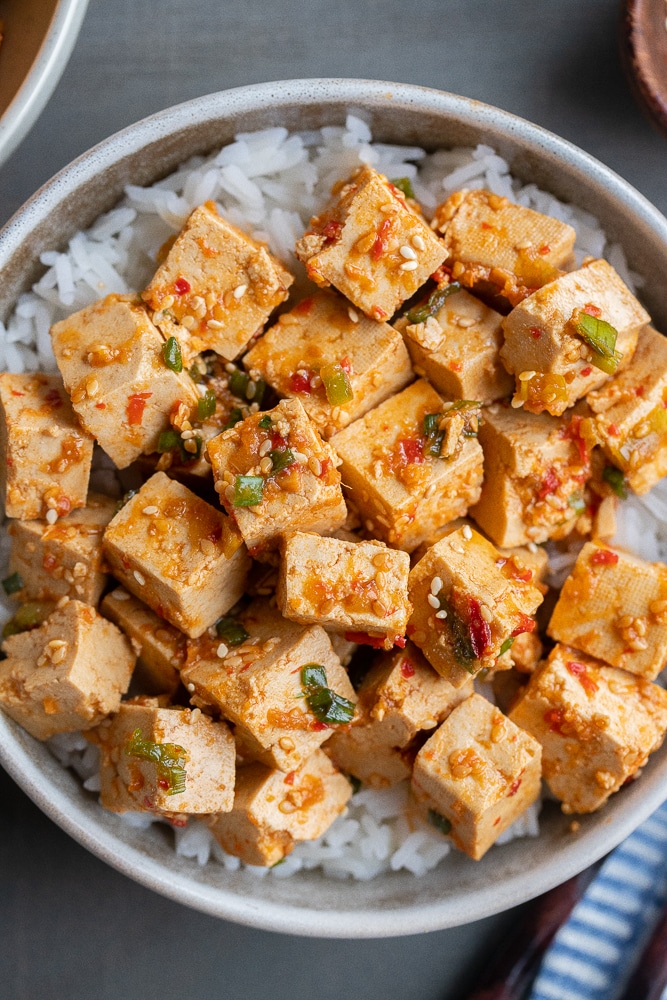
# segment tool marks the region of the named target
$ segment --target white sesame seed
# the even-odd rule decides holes
[[[308,458],[304,453],[298,451],[294,451],[293,453],[295,461],[301,464],[307,464]]]
[[[471,317],[460,317],[457,322],[457,327],[464,329],[468,329],[475,325],[475,319]]]
[[[195,691],[195,686],[193,683],[189,683],[187,686],[187,690],[191,693]]]
[[[430,592],[427,596],[427,599],[430,606],[436,609],[440,609],[440,602],[438,598]]]
[[[462,529],[462,534],[464,538],[468,541],[472,539],[472,530],[470,526],[466,524]]]
[[[348,312],[349,319],[354,323],[359,323],[359,318],[358,314],[353,308],[349,307]]]
[[[221,330],[224,328],[224,324],[218,320],[212,319],[207,321],[206,325],[208,329],[217,330]]]
[[[196,386],[197,390],[202,397],[205,396],[208,390],[208,386],[203,383],[198,383]]]
[[[245,395],[248,400],[252,400],[255,396],[257,387],[254,381],[250,380],[246,389]]]
[[[399,251],[401,256],[410,261],[416,260],[416,255],[415,251],[411,247],[407,245],[401,246]]]
[[[267,438],[260,446],[259,450],[259,454],[260,458],[266,456],[272,448],[272,444],[271,439]]]
[[[440,592],[443,586],[443,580],[438,576],[434,576],[431,582],[430,589],[431,594],[436,595]]]
[[[520,251],[529,249],[532,245],[532,242],[529,240],[525,240],[515,245],[515,250]]]
[[[265,475],[271,472],[273,467],[272,460],[267,455],[261,459],[260,464],[260,472]]]
[[[480,613],[485,622],[490,623],[493,619],[492,613],[486,605],[482,604],[480,606]]]
[[[413,246],[422,251],[427,247],[423,238],[420,234],[413,234],[411,241]]]
[[[537,374],[536,371],[531,370],[527,370],[518,374],[518,378],[520,382],[530,381]]]
[[[525,401],[515,396],[511,401],[511,407],[517,409],[523,407]]]
[[[175,300],[173,295],[167,295],[162,301],[162,309],[169,309],[174,303]]]
[[[55,509],[51,508],[46,513],[46,521],[51,525],[55,524],[58,519],[58,514]]]
[[[537,553],[538,549],[536,543],[531,541],[532,542],[529,542],[527,547],[530,552],[534,554]]]
[[[228,646],[224,643],[220,643],[217,648],[216,653],[219,658],[223,658],[227,655],[228,651]]]
[[[183,441],[191,440],[195,435],[193,430],[183,430],[181,433],[181,437]]]
[[[154,505],[150,505],[142,509],[142,513],[148,516],[151,516],[159,513],[159,508]]]
[[[399,269],[403,271],[410,271],[415,270],[418,266],[418,262],[415,260],[407,260],[400,265]]]
[[[145,578],[139,571],[135,570],[133,573],[135,579],[139,585],[143,586],[146,583]]]
[[[240,284],[234,289],[233,294],[235,299],[239,300],[243,297],[246,292],[248,287],[247,284]]]
[[[443,609],[444,610],[437,611],[435,615],[437,619],[443,620],[447,618],[447,611]]]
[[[130,596],[127,592],[122,590],[112,592],[110,596],[114,598],[114,599],[118,601],[122,601],[129,600]]]
[[[322,470],[322,466],[320,460],[314,456],[310,456],[308,460],[308,466],[310,470],[315,476],[320,477]]]
[[[236,365],[230,362],[225,365],[225,369],[228,374],[232,374],[237,370]]]
[[[196,324],[196,321],[194,317],[186,313],[181,319],[181,325],[187,329],[193,329]]]

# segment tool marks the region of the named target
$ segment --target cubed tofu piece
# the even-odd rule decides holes
[[[220,501],[236,524],[252,555],[259,555],[263,550],[276,548],[282,532],[292,530],[321,532],[334,530],[344,524],[347,513],[334,451],[321,437],[298,399],[282,400],[273,410],[252,415],[208,442],[208,452]]]
[[[547,414],[533,414],[498,404],[484,410],[478,437],[484,452],[484,481],[479,501],[470,511],[470,515],[498,546],[507,547],[523,546],[566,537],[574,528],[578,518],[585,510],[584,489],[591,473],[587,444],[580,435],[581,419],[575,416],[571,424],[566,418],[557,419]]]
[[[100,607],[100,613],[120,627],[130,639],[139,656],[134,676],[138,689],[150,695],[174,694],[180,685],[180,668],[185,664],[187,639],[184,634],[161,618],[145,604],[120,586],[105,596]]]
[[[335,186],[333,201],[320,216],[311,219],[309,231],[296,243],[297,256],[305,264],[308,276],[320,286],[333,285],[369,317],[379,321],[388,320],[404,302],[414,294],[444,261],[446,254],[444,246],[421,217],[407,205],[403,193],[369,165],[359,168],[345,184]]]
[[[297,841],[318,839],[343,811],[352,793],[350,782],[339,772],[321,750],[315,750],[305,762],[288,774],[258,763],[243,766],[238,771],[232,812],[209,817],[208,824],[213,835],[227,853],[238,857],[246,864],[271,867],[292,851]]]
[[[561,801],[564,813],[588,813],[597,809],[647,762],[650,753],[661,745],[667,728],[667,692],[658,686],[589,657],[570,647],[558,643],[547,660],[531,678],[510,714],[512,721],[535,738],[542,746],[543,774],[553,794]]]
[[[451,837],[455,845],[475,860],[480,859],[501,834],[538,798],[541,786],[541,748],[539,742],[516,725],[497,708],[481,696],[474,694],[453,710],[416,756],[412,785],[416,799],[451,823]]]
[[[333,728],[316,717],[310,709],[302,687],[301,670],[306,666],[316,664],[325,668],[328,689],[356,704],[356,696],[324,629],[318,626],[303,627],[284,619],[268,600],[258,599],[237,617],[249,636],[243,643],[230,648],[218,638],[203,637],[190,645],[187,664],[180,675],[195,704],[214,708],[235,725],[242,754],[287,772],[297,767],[334,732]]]
[[[421,379],[383,403],[334,437],[330,442],[342,460],[341,473],[346,489],[364,519],[366,529],[395,547],[410,551],[439,526],[464,514],[480,496],[483,473],[483,454],[473,428],[470,421],[478,422],[475,410],[468,420],[466,411],[459,411],[444,402],[426,380]],[[439,430],[437,425],[430,436],[424,436],[424,419],[441,415],[448,430]]]
[[[558,277],[560,268],[567,268],[572,262],[576,234],[573,227],[556,219],[512,202],[487,190],[464,190],[453,192],[435,211],[433,229],[442,235],[448,253],[447,264],[452,270],[452,277],[466,287],[479,287],[483,291],[501,296],[514,305],[530,291]]]
[[[85,506],[94,444],[89,434],[81,428],[58,376],[39,374],[13,374],[0,372],[0,494],[7,517],[29,520],[46,517],[66,516],[72,509]]]
[[[63,607],[56,610],[36,629],[7,637],[1,647],[7,658],[0,662],[0,707],[35,738],[45,740],[57,733],[89,729],[101,722],[105,716],[118,710],[121,697],[128,688],[136,657],[129,640],[117,627],[99,615],[92,606],[70,599]]]
[[[437,542],[410,572],[409,595],[414,609],[407,632],[435,669],[458,689],[482,669],[494,667],[496,660],[507,649],[510,638],[534,629],[535,623],[531,616],[542,602],[544,596],[533,584],[533,573],[515,558],[505,559],[491,543],[478,533],[465,526]]]
[[[517,305],[503,322],[504,344],[500,354],[508,371],[517,377],[514,403],[533,413],[547,412],[558,416],[592,390],[600,387],[609,377],[614,365],[625,367],[632,358],[640,330],[651,318],[606,260],[595,260],[580,269],[563,275],[534,292]],[[615,347],[618,357],[611,365],[577,331],[582,313],[611,325],[617,332]]]
[[[650,563],[631,555],[590,541],[582,549],[562,589],[548,628],[548,634],[554,639],[574,647],[611,665],[652,680],[661,672],[667,660],[667,566],[660,563]]]
[[[344,298],[327,291],[320,291],[301,302],[290,311],[281,315],[276,323],[245,356],[244,364],[249,371],[256,370],[281,396],[298,398],[322,435],[327,438],[405,386],[413,377],[409,356],[401,335],[392,326],[368,318],[354,310]]]
[[[222,813],[232,810],[234,798],[235,770],[235,745],[229,726],[224,722],[211,720],[198,709],[161,706],[158,699],[143,697],[123,703],[115,716],[101,724],[94,735],[101,748],[100,784],[100,803],[113,812],[138,811],[172,815]]]
[[[485,404],[512,394],[514,381],[501,362],[499,352],[503,342],[501,326],[502,316],[463,289],[449,295],[437,313],[423,322],[413,323],[406,317],[399,318],[394,325],[405,336],[405,342],[417,374],[426,376],[440,394],[448,400],[462,399],[477,400]]]
[[[13,596],[20,600],[48,600],[57,601],[65,595],[92,605],[97,605],[107,581],[106,565],[103,558],[102,541],[104,530],[115,514],[115,500],[100,494],[88,493],[86,506],[75,510],[52,525],[45,520],[25,521],[12,521],[7,528],[12,541],[9,565],[10,574],[18,573],[24,586]]]
[[[350,542],[309,533],[295,532],[284,536],[281,548],[281,562],[277,596],[278,606],[285,617],[301,624],[318,624],[339,632],[361,632],[385,638],[386,648],[390,648],[405,632],[411,611],[408,595],[409,556],[404,552],[389,549],[381,542],[370,541]]]
[[[230,519],[180,484],[161,473],[155,473],[121,509],[111,521],[104,534],[104,550],[114,576],[132,593],[173,625],[191,637],[197,637],[229,610],[242,596],[250,561],[240,536]]]
[[[294,277],[266,248],[220,216],[214,202],[207,202],[194,210],[142,296],[153,315],[153,320],[166,337],[176,336],[188,358],[204,350],[211,350],[231,361],[240,354],[256,331],[264,324],[274,309],[287,298]]]
[[[110,295],[54,325],[51,330],[53,350],[74,410],[83,426],[98,442],[118,468],[125,468],[143,453],[150,453],[157,450],[160,433],[168,429],[170,412],[180,402],[189,408],[196,407],[198,395],[188,372],[177,373],[167,366],[163,352],[163,338],[138,300],[130,296]]]
[[[340,727],[325,745],[325,752],[342,770],[372,787],[387,787],[410,777],[416,752],[415,737],[431,730],[443,721],[452,709],[472,693],[472,678],[464,688],[456,689],[433,669],[414,645],[408,644],[404,650],[381,654],[364,679],[358,691],[357,717],[351,725]]]
[[[623,472],[626,484],[637,494],[647,493],[667,472],[667,338],[652,328],[648,327],[640,333],[636,350],[630,363],[621,373],[587,396],[587,401],[596,416],[586,421],[593,435],[600,443],[608,459]]]

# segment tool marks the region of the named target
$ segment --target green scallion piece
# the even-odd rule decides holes
[[[158,446],[157,450],[161,454],[167,453],[180,447],[182,440],[179,433],[174,430],[169,430],[160,433],[158,440]]]
[[[8,596],[15,593],[24,587],[24,583],[21,576],[17,571],[6,578],[2,580],[2,585],[5,592]]]
[[[175,336],[171,336],[163,345],[162,350],[165,363],[168,368],[177,373],[181,372],[183,368],[182,355],[179,343]]]
[[[272,428],[272,422],[271,418],[268,414],[265,415],[259,420],[258,425],[261,429],[268,430]]]
[[[123,496],[116,504],[114,510],[116,515],[129,501],[139,491],[135,490],[128,490]]]
[[[568,505],[578,514],[584,513],[586,510],[586,503],[581,493],[575,491],[568,499]]]
[[[185,789],[187,774],[183,766],[188,754],[182,746],[170,743],[160,744],[143,738],[141,729],[136,728],[125,746],[125,755],[155,764],[158,782],[163,781],[167,784],[167,795],[181,794]]]
[[[197,364],[194,362],[188,370],[188,373],[193,382],[198,384],[203,383],[204,379],[202,373],[201,373]]]
[[[415,195],[411,180],[409,177],[394,178],[390,182],[392,185],[402,191],[406,198],[414,199]]]
[[[353,702],[337,694],[328,687],[325,667],[318,664],[308,664],[301,669],[301,682],[305,697],[310,710],[318,721],[329,724],[344,724],[350,722],[354,716],[355,706]]]
[[[220,619],[215,626],[218,637],[225,641],[227,646],[232,647],[240,645],[250,637],[248,632],[238,620],[230,616],[227,616]]]
[[[623,472],[614,466],[609,465],[604,468],[602,475],[603,480],[609,485],[616,496],[620,499],[625,500],[628,496],[628,491],[627,486]]]
[[[501,656],[508,651],[512,646],[516,638],[510,635],[502,644],[498,655]]]
[[[333,363],[323,367],[319,373],[324,386],[328,402],[333,406],[341,406],[353,399],[353,393],[349,377],[347,373],[340,363]]]
[[[451,822],[435,810],[429,809],[428,812],[428,820],[431,825],[441,833],[444,835],[449,835],[452,828]]]
[[[448,297],[461,289],[459,282],[452,282],[446,285],[436,288],[431,294],[426,302],[412,308],[406,312],[405,316],[411,324],[415,324],[424,323],[430,317],[436,315],[444,305]]]
[[[233,507],[250,507],[255,506],[261,503],[263,499],[264,479],[260,476],[247,476],[239,475],[235,478]]]
[[[241,409],[235,407],[230,410],[228,419],[223,429],[229,429],[235,426],[239,422],[243,419],[243,415]]]
[[[615,350],[617,338],[617,331],[610,323],[580,311],[575,327],[576,332],[591,348],[593,352],[592,364],[607,374],[613,374],[617,371],[622,355]]]
[[[454,656],[458,664],[471,673],[475,673],[473,666],[477,658],[473,649],[469,627],[457,613],[448,599],[440,594],[439,598],[441,609],[448,613],[444,623],[448,629],[453,648]]]
[[[230,375],[228,385],[230,392],[239,398],[245,399],[246,390],[250,379],[249,375],[243,372],[239,369],[235,369]]]
[[[40,625],[48,616],[53,610],[54,606],[52,602],[44,601],[30,601],[21,605],[16,612],[14,616],[3,628],[2,635],[5,638],[11,635],[27,631]]]
[[[272,450],[268,453],[272,463],[272,474],[278,474],[291,466],[295,461],[294,454],[288,447],[283,450]]]
[[[197,400],[198,418],[202,421],[215,414],[216,408],[216,395],[212,388],[207,388],[205,394]]]

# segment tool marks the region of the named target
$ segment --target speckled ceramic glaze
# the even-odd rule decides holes
[[[15,0],[2,8],[5,37],[0,49],[0,164],[6,160],[27,134],[50,98],[67,64],[77,38],[88,4],[88,0]]]
[[[588,155],[544,130],[491,107],[445,93],[410,86],[371,81],[315,80],[263,84],[204,97],[151,117],[112,137],[68,166],[26,204],[0,234],[0,317],[6,318],[17,298],[40,274],[39,255],[44,249],[64,248],[69,238],[115,204],[127,182],[146,184],[164,176],[193,153],[205,153],[231,140],[235,133],[282,124],[293,130],[343,123],[347,110],[361,111],[377,139],[432,148],[489,142],[509,161],[513,173],[597,214],[612,240],[623,242],[631,267],[645,276],[644,300],[658,327],[667,328],[667,221],[629,185]],[[228,873],[215,863],[204,868],[173,853],[168,830],[136,831],[102,810],[72,775],[62,769],[45,748],[4,717],[0,717],[0,761],[38,806],[83,845],[127,875],[165,895],[204,912],[260,928],[312,936],[369,937],[409,934],[463,924],[523,902],[575,874],[613,848],[667,797],[667,747],[654,754],[641,779],[618,794],[601,813],[582,818],[576,834],[553,803],[544,808],[541,836],[491,850],[480,863],[453,852],[444,864],[419,880],[404,871],[382,876],[367,883],[331,880],[311,871],[282,880],[269,876],[261,880],[246,872]]]

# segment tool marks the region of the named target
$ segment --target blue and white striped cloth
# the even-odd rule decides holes
[[[667,802],[608,856],[565,924],[559,930],[545,956],[530,996],[530,1000],[617,1000],[621,993],[667,902]],[[667,989],[660,999],[667,1000]]]

